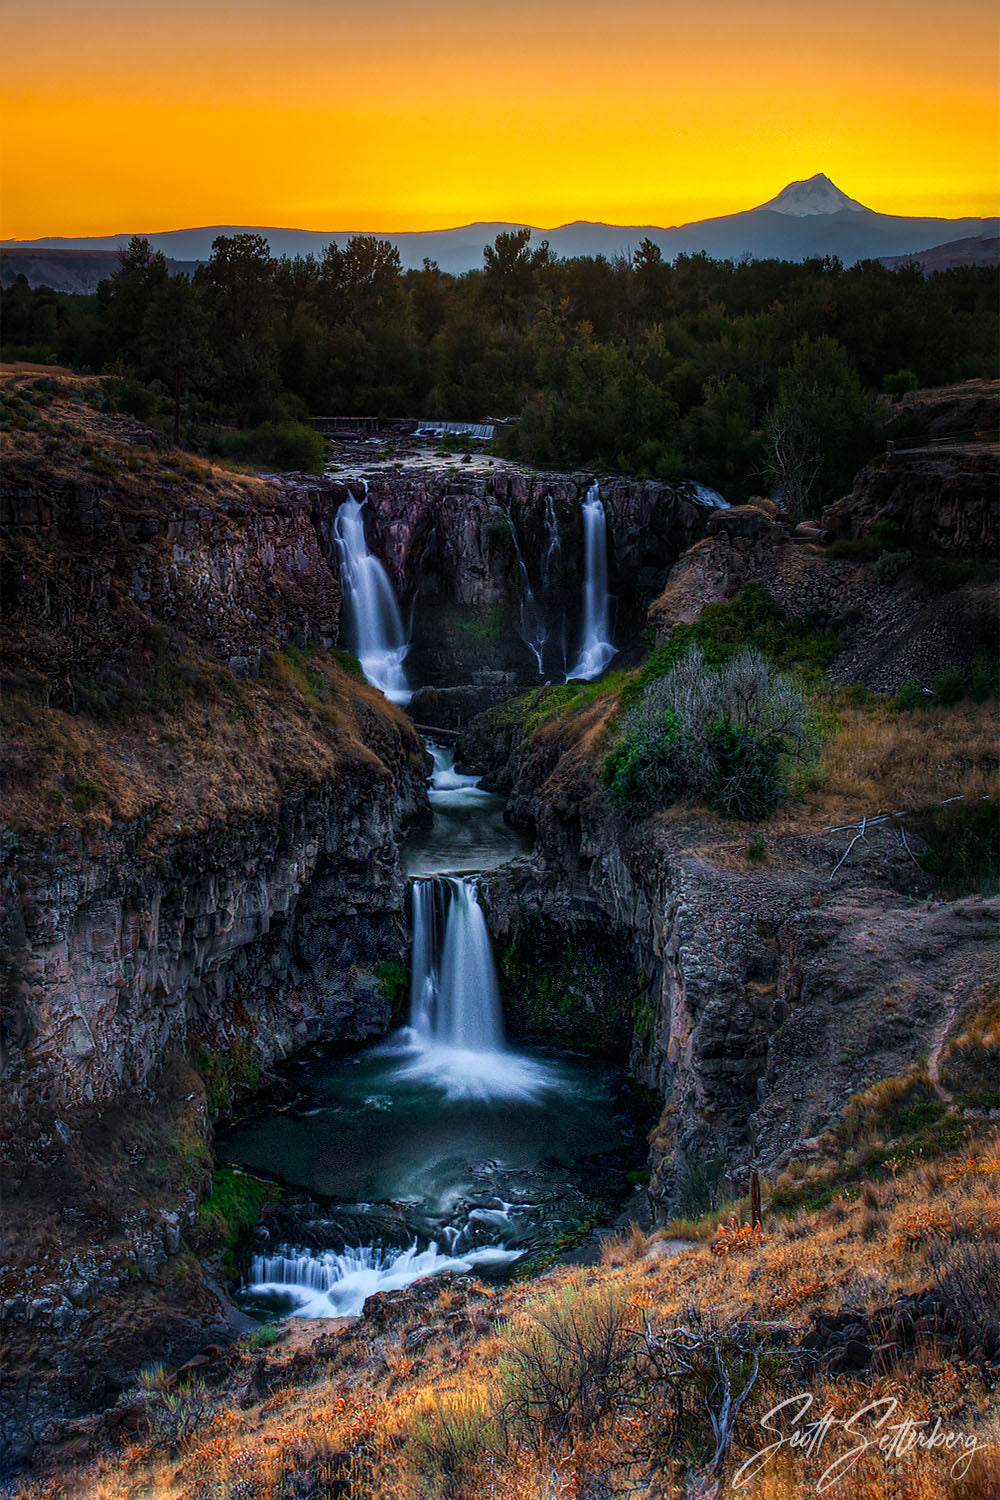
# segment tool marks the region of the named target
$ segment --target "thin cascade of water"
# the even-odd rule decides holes
[[[546,591],[550,588],[557,561],[561,562],[562,545],[554,499],[551,493],[546,496],[545,509],[546,544],[543,555],[542,566],[543,587]]]
[[[567,676],[567,681],[574,679],[593,679],[600,675],[617,651],[609,639],[609,610],[607,538],[606,518],[599,491],[599,482],[595,481],[587,491],[582,507],[585,545],[585,570],[582,642],[578,660]]]
[[[365,678],[395,703],[406,704],[412,696],[403,668],[409,643],[392,585],[382,563],[369,551],[364,532],[363,505],[351,497],[340,506],[334,524],[334,537],[340,556],[342,581],[353,629],[353,643]],[[367,481],[363,481],[367,498]]]
[[[480,777],[455,771],[455,751],[453,747],[443,746],[429,740],[425,740],[426,749],[430,752],[433,764],[433,769],[429,783],[429,795],[433,804],[437,797],[454,799],[449,795],[458,792],[478,791]],[[487,793],[479,792],[480,798],[489,797]]]
[[[544,675],[543,652],[547,637],[542,611],[538,607],[518,540],[516,526],[508,508],[503,512],[510,528],[521,580],[520,603],[520,622],[522,639],[536,658],[540,675]]]
[[[558,583],[562,570],[562,543],[558,517],[553,496],[549,493],[546,497],[545,507],[546,545],[543,555],[542,570],[543,593],[547,601],[551,601],[554,580]],[[567,671],[567,636],[565,603],[562,603],[558,635],[559,645],[559,657],[564,675]]]

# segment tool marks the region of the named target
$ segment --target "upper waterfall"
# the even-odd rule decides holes
[[[585,573],[582,642],[579,657],[566,679],[592,679],[600,675],[617,651],[609,639],[609,608],[606,516],[599,492],[599,482],[595,481],[588,490],[583,503],[583,513],[585,548]]]
[[[334,536],[341,559],[341,577],[353,627],[355,649],[365,678],[394,702],[406,705],[412,696],[403,665],[410,646],[390,579],[380,561],[369,551],[365,537],[362,504],[350,497],[339,507],[334,526]]]

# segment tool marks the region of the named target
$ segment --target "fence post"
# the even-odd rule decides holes
[[[751,1222],[752,1229],[758,1229],[761,1224],[761,1200],[759,1172],[755,1169],[751,1169],[750,1176]]]

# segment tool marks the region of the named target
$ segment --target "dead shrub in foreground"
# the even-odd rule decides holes
[[[945,1238],[935,1238],[927,1247],[927,1257],[933,1269],[936,1286],[955,1307],[964,1321],[976,1330],[988,1356],[994,1352],[1000,1353],[1000,1247],[996,1242],[971,1235],[955,1241]]]
[[[748,1323],[721,1324],[712,1314],[688,1305],[682,1324],[656,1330],[648,1320],[641,1342],[641,1365],[650,1399],[646,1459],[652,1474],[666,1475],[675,1465],[678,1452],[686,1449],[689,1463],[684,1492],[692,1500],[708,1500],[715,1495],[735,1436],[740,1411],[756,1387],[761,1374],[762,1339],[758,1330]],[[765,1361],[772,1376],[780,1365],[780,1356]]]
[[[173,1385],[164,1365],[156,1365],[142,1372],[140,1376],[141,1385],[148,1394],[146,1409],[148,1427],[151,1440],[154,1444],[172,1450],[186,1438],[199,1431],[206,1421],[212,1406],[205,1383],[195,1376]]]
[[[602,1419],[622,1412],[636,1388],[637,1375],[628,1301],[621,1287],[589,1287],[575,1277],[558,1290],[527,1308],[525,1320],[504,1330],[499,1371],[502,1413],[516,1432],[530,1441],[549,1438],[571,1439],[584,1433]]]

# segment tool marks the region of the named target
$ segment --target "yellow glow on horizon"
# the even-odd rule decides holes
[[[176,1],[170,8],[129,5],[123,0],[37,0],[6,21],[2,109],[7,146],[0,188],[1,237],[84,236],[222,223],[337,230],[438,228],[484,219],[554,226],[575,218],[667,225],[749,208],[773,196],[789,181],[824,170],[846,193],[880,212],[954,217],[998,212],[997,105],[993,10],[982,0],[956,0],[945,32],[930,0],[886,0],[877,7],[850,0],[806,12],[788,0],[708,0],[698,8],[665,0],[550,0],[532,5],[528,0],[424,0],[419,9],[403,0],[371,0],[365,9],[311,0]]]

